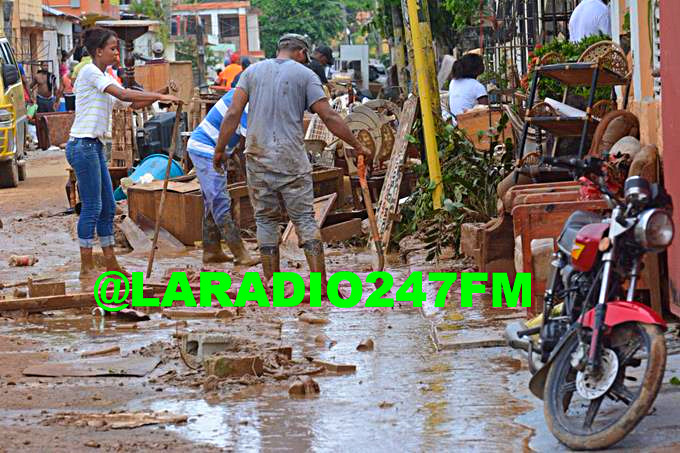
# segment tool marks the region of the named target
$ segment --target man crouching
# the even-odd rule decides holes
[[[222,171],[226,145],[237,127],[246,103],[248,107],[245,157],[249,194],[254,208],[258,241],[265,279],[270,280],[274,272],[280,272],[279,248],[280,236],[279,226],[280,212],[278,193],[282,196],[289,217],[294,225],[311,272],[319,272],[324,289],[327,280],[321,234],[314,217],[312,167],[304,147],[303,118],[305,110],[310,110],[318,115],[332,133],[353,147],[357,153],[368,154],[340,116],[331,108],[316,74],[304,65],[309,61],[309,45],[303,35],[285,34],[278,42],[277,57],[254,64],[243,72],[234,91],[232,103],[222,123],[213,161],[216,171]]]

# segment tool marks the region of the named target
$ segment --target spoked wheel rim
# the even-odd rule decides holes
[[[602,378],[591,382],[605,385],[606,391],[579,392],[577,381],[580,372],[573,367],[570,360],[573,352],[579,347],[575,336],[565,347],[553,363],[546,385],[546,418],[553,433],[562,441],[573,448],[602,448],[620,440],[646,415],[656,397],[665,366],[665,345],[662,335],[657,327],[631,323],[615,327],[603,340],[603,346],[614,353],[618,362],[614,381],[604,373]]]

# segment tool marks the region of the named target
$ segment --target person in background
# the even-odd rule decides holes
[[[61,52],[61,59],[59,69],[59,77],[61,78],[66,74],[69,72],[69,65],[68,61],[71,57],[75,51],[75,47],[69,52],[67,52],[63,50]]]
[[[109,128],[113,108],[115,103],[135,109],[143,108],[156,101],[180,103],[179,99],[173,96],[126,89],[122,88],[118,82],[105,71],[107,67],[114,64],[119,58],[118,37],[113,31],[99,27],[91,27],[83,32],[83,41],[93,61],[81,67],[75,85],[76,104],[75,117],[66,148],[66,158],[76,174],[82,206],[77,228],[81,260],[81,278],[93,277],[95,272],[93,253],[95,228],[102,248],[107,271],[115,271],[127,273],[118,263],[114,252],[114,242],[113,221],[116,207],[113,194],[113,188],[104,151],[103,139]]]
[[[32,103],[34,103],[29,86],[30,86],[26,78],[26,76],[22,63],[18,63],[18,67],[20,74],[20,78],[21,78],[24,91],[24,99],[26,103],[34,104]]]
[[[92,63],[92,59],[89,54],[86,48],[83,48],[81,52],[81,58],[78,64],[73,68],[71,76],[72,83],[75,85],[76,80],[79,72],[81,68],[88,64]]]
[[[218,66],[214,69],[215,71],[214,84],[218,84],[219,74],[225,69],[222,67]]]
[[[242,73],[249,67],[251,63],[249,58],[245,57],[241,57],[241,65],[243,69],[243,71],[235,76],[233,82],[232,80],[231,88],[235,88],[236,87]]]
[[[55,75],[50,72],[48,62],[43,61],[31,85],[30,89],[36,91],[36,100],[38,107],[38,113],[53,112],[58,110],[59,103],[62,93],[62,87],[58,86],[57,79]]]
[[[68,70],[62,75],[61,79],[62,89],[64,95],[71,94],[73,94],[73,85],[71,79],[69,75],[69,71]]]
[[[611,36],[610,12],[608,5],[609,0],[584,0],[576,6],[571,15],[568,26],[569,32],[569,38],[571,42],[578,42],[589,36],[600,34]]]
[[[120,64],[120,54],[118,56],[112,65],[110,65],[106,68],[106,72],[113,78],[117,81],[119,85],[123,84],[122,76],[123,70]]]
[[[476,80],[485,70],[482,56],[473,53],[469,53],[454,62],[452,72],[452,79],[449,86],[449,102],[450,112],[454,119],[456,115],[460,114],[478,104],[488,104],[488,98],[486,88],[481,83]]]
[[[240,55],[237,53],[233,53],[230,58],[230,64],[226,66],[224,70],[219,75],[217,84],[224,86],[231,87],[234,77],[242,72],[243,70],[242,66],[239,64],[240,60]]]
[[[155,42],[152,46],[152,58],[149,58],[135,52],[135,57],[145,62],[145,64],[159,64],[166,63],[167,61],[164,56],[164,45],[160,42]]]
[[[234,222],[231,211],[231,200],[227,188],[227,175],[218,173],[213,167],[213,158],[221,124],[225,114],[230,107],[235,90],[230,90],[210,110],[204,119],[192,133],[187,143],[187,149],[196,170],[200,185],[204,203],[204,215],[202,225],[203,263],[221,263],[229,260],[222,250],[221,239],[223,239],[234,256],[235,264],[249,266],[256,264],[260,261],[251,257],[245,247],[240,235],[239,229]],[[228,141],[228,153],[231,154],[240,141],[241,136],[245,136],[247,115],[244,111],[241,117],[238,130]]]
[[[319,46],[313,52],[309,66],[319,77],[323,85],[328,85],[328,80],[326,74],[326,68],[334,63],[334,59],[330,48],[326,46]]]

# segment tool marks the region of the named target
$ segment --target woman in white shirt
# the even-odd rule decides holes
[[[86,30],[83,34],[82,40],[93,62],[83,66],[79,72],[74,91],[76,98],[75,118],[66,149],[67,160],[76,173],[82,207],[77,229],[80,247],[81,263],[81,278],[93,275],[95,271],[92,249],[94,245],[94,234],[96,230],[105,258],[106,270],[126,273],[117,262],[114,250],[113,220],[116,206],[114,201],[112,184],[104,151],[103,138],[108,130],[114,104],[119,104],[137,109],[145,107],[156,101],[180,103],[178,97],[125,89],[106,71],[107,66],[112,65],[119,56],[118,37],[113,31],[98,27],[93,27]]]
[[[482,57],[476,54],[467,54],[454,62],[452,72],[452,79],[449,86],[449,102],[450,112],[454,117],[473,107],[478,104],[488,104],[487,89],[475,79],[485,71]]]

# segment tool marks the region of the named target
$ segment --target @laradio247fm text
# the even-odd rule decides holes
[[[229,274],[222,272],[200,272],[200,293],[196,295],[185,272],[173,272],[162,297],[145,297],[143,293],[143,272],[133,272],[131,282],[123,274],[116,272],[107,272],[100,275],[94,286],[94,297],[100,307],[107,311],[117,311],[130,307],[169,307],[183,305],[187,307],[211,307],[216,299],[222,307],[243,307],[248,302],[256,302],[261,308],[300,306],[306,295],[310,307],[322,307],[321,273],[310,273],[308,286],[301,275],[293,272],[279,272],[274,274],[270,289],[266,289],[260,273],[246,272],[239,286],[232,288],[232,280]],[[398,287],[392,298],[391,291],[395,285],[392,275],[387,272],[370,272],[363,282],[357,274],[350,272],[337,272],[329,277],[325,299],[338,308],[352,308],[363,302],[365,308],[383,308],[394,307],[395,302],[409,302],[420,308],[429,295],[423,290],[424,284],[436,292],[434,307],[445,307],[447,297],[454,283],[458,282],[460,287],[460,307],[472,307],[473,294],[486,294],[488,281],[491,290],[493,307],[500,308],[504,305],[511,308],[531,306],[531,277],[529,273],[518,273],[511,284],[506,273],[494,273],[490,281],[487,273],[414,272]],[[348,282],[349,288],[341,295],[339,288],[341,282]],[[364,300],[364,282],[372,286]]]

